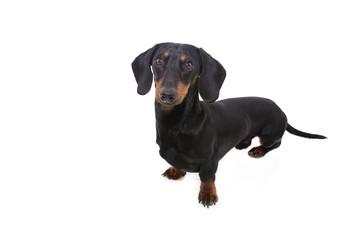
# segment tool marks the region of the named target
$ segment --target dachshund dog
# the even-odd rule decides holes
[[[143,96],[150,91],[154,77],[155,83],[155,104],[157,137],[156,141],[160,148],[160,155],[172,166],[162,174],[169,179],[178,179],[182,177],[188,172],[199,172],[201,182],[200,191],[198,197],[199,202],[208,207],[215,204],[218,200],[215,184],[215,174],[217,170],[219,160],[230,150],[234,147],[238,149],[245,149],[251,145],[251,140],[255,137],[259,137],[261,145],[251,149],[248,153],[251,157],[258,158],[262,157],[270,151],[279,147],[285,130],[295,135],[308,138],[322,139],[327,138],[320,135],[305,133],[294,128],[287,121],[287,117],[279,107],[272,101],[268,99],[256,97],[233,98],[215,102],[219,95],[220,89],[226,76],[226,72],[222,65],[201,48],[186,44],[162,43],[156,45],[139,55],[132,63],[133,72],[138,85],[137,92]],[[199,100],[199,93],[202,98],[204,102]]]

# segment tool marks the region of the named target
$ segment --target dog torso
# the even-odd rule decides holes
[[[209,161],[218,161],[230,150],[246,138],[267,134],[267,132],[271,132],[274,128],[286,126],[286,116],[274,102],[268,99],[255,97],[246,97],[244,98],[233,98],[220,101],[213,103],[198,102],[191,108],[184,106],[180,106],[170,112],[162,112],[158,108],[157,113],[157,142],[160,147],[160,155],[170,164],[178,169],[190,172],[198,172],[201,166]],[[190,109],[187,113],[185,109]],[[172,123],[171,127],[168,123]]]

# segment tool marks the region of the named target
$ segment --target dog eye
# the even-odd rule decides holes
[[[161,58],[157,58],[155,61],[155,62],[158,66],[162,66],[163,64],[163,60]]]
[[[193,69],[193,65],[192,62],[186,62],[185,67],[186,70],[192,70]]]

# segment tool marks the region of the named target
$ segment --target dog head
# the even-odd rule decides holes
[[[171,43],[158,44],[139,55],[132,63],[132,68],[138,85],[137,92],[142,95],[146,94],[150,91],[152,83],[154,77],[156,89],[155,92],[156,101],[165,106],[171,107],[182,103],[186,96],[190,87],[196,84],[200,94],[204,101],[209,102],[213,102],[218,98],[220,89],[226,76],[226,72],[222,65],[208,54],[202,48],[198,48],[191,45]]]

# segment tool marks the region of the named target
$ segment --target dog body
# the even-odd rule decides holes
[[[172,166],[163,175],[171,179],[177,179],[183,176],[188,172],[199,172],[201,183],[198,200],[205,206],[214,205],[218,200],[214,182],[219,160],[234,147],[238,149],[244,149],[250,146],[252,138],[259,137],[260,141],[260,146],[252,148],[249,152],[249,156],[257,158],[262,157],[268,152],[280,146],[282,136],[286,130],[295,135],[311,138],[326,138],[320,135],[311,134],[299,131],[288,124],[286,116],[274,102],[268,99],[255,97],[235,98],[214,102],[218,97],[219,92],[226,75],[225,70],[220,63],[203,50],[190,45],[169,43],[164,43],[156,45],[138,56],[132,64],[133,71],[138,84],[138,94],[146,94],[151,88],[153,76],[155,81],[155,104],[157,136],[156,141],[160,147],[160,155]],[[200,94],[204,101],[198,99]],[[152,66],[152,73],[149,66]]]
[[[268,99],[252,97],[246,98],[238,98],[228,99],[212,103],[200,102],[197,97],[196,102],[193,112],[180,111],[177,115],[175,109],[170,112],[163,112],[159,103],[156,102],[157,136],[157,142],[160,147],[160,155],[174,167],[177,169],[189,172],[199,172],[202,177],[202,169],[207,177],[211,177],[216,171],[217,162],[229,151],[236,146],[242,149],[249,145],[252,138],[259,136],[263,143],[264,147],[270,148],[279,143],[287,125],[287,120],[285,115],[275,103]],[[243,143],[245,139],[249,142],[247,144]],[[209,180],[204,176],[204,181]],[[210,164],[212,166],[205,167]]]

